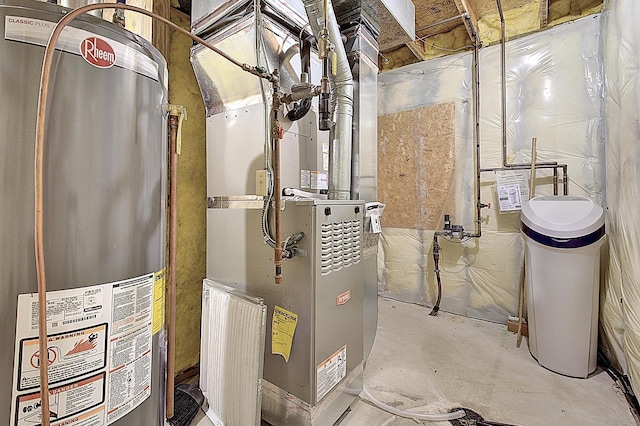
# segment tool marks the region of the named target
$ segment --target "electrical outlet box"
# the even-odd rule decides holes
[[[268,196],[269,179],[269,175],[267,170],[256,170],[256,195],[263,196]]]

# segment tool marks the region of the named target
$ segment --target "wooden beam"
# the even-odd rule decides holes
[[[476,34],[479,40],[479,30],[478,26],[479,14],[478,16],[475,0],[454,0],[456,5],[458,9],[461,14],[468,13],[470,17],[470,23],[468,19],[463,19],[466,28],[470,38],[473,42],[474,38],[474,34]]]
[[[154,20],[152,24],[152,43],[160,52],[168,61],[170,35],[170,28],[166,25]],[[170,19],[171,6],[170,5],[170,0],[153,0],[153,11],[158,14],[167,19]]]
[[[549,0],[539,0],[539,6],[540,12],[539,10],[540,28],[542,29],[547,27],[548,23]]]
[[[425,50],[423,41],[419,39],[417,40],[406,43],[407,48],[411,51],[415,57],[421,61],[425,61]]]

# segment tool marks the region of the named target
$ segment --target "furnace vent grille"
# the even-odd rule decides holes
[[[326,275],[330,273],[350,266],[359,262],[361,258],[361,220],[348,221],[322,224],[321,233],[321,274]]]

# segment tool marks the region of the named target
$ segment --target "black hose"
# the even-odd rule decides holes
[[[634,418],[636,419],[640,419],[640,405],[635,395],[628,377],[615,369],[601,349],[598,349],[598,359],[599,363],[610,377],[616,383],[623,393],[629,405]]]
[[[440,274],[439,263],[439,257],[440,247],[438,242],[438,238],[437,234],[434,234],[433,250],[434,266],[434,271],[436,275],[437,285],[437,299],[435,304],[432,310],[429,315],[432,316],[436,316],[440,308],[441,297],[442,295],[442,287]]]

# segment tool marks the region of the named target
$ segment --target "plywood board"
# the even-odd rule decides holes
[[[453,202],[451,197],[455,159],[455,103],[445,103],[382,116],[378,120],[379,137],[378,150],[378,199],[386,205],[382,221],[383,227],[422,229],[436,229],[445,209]]]

